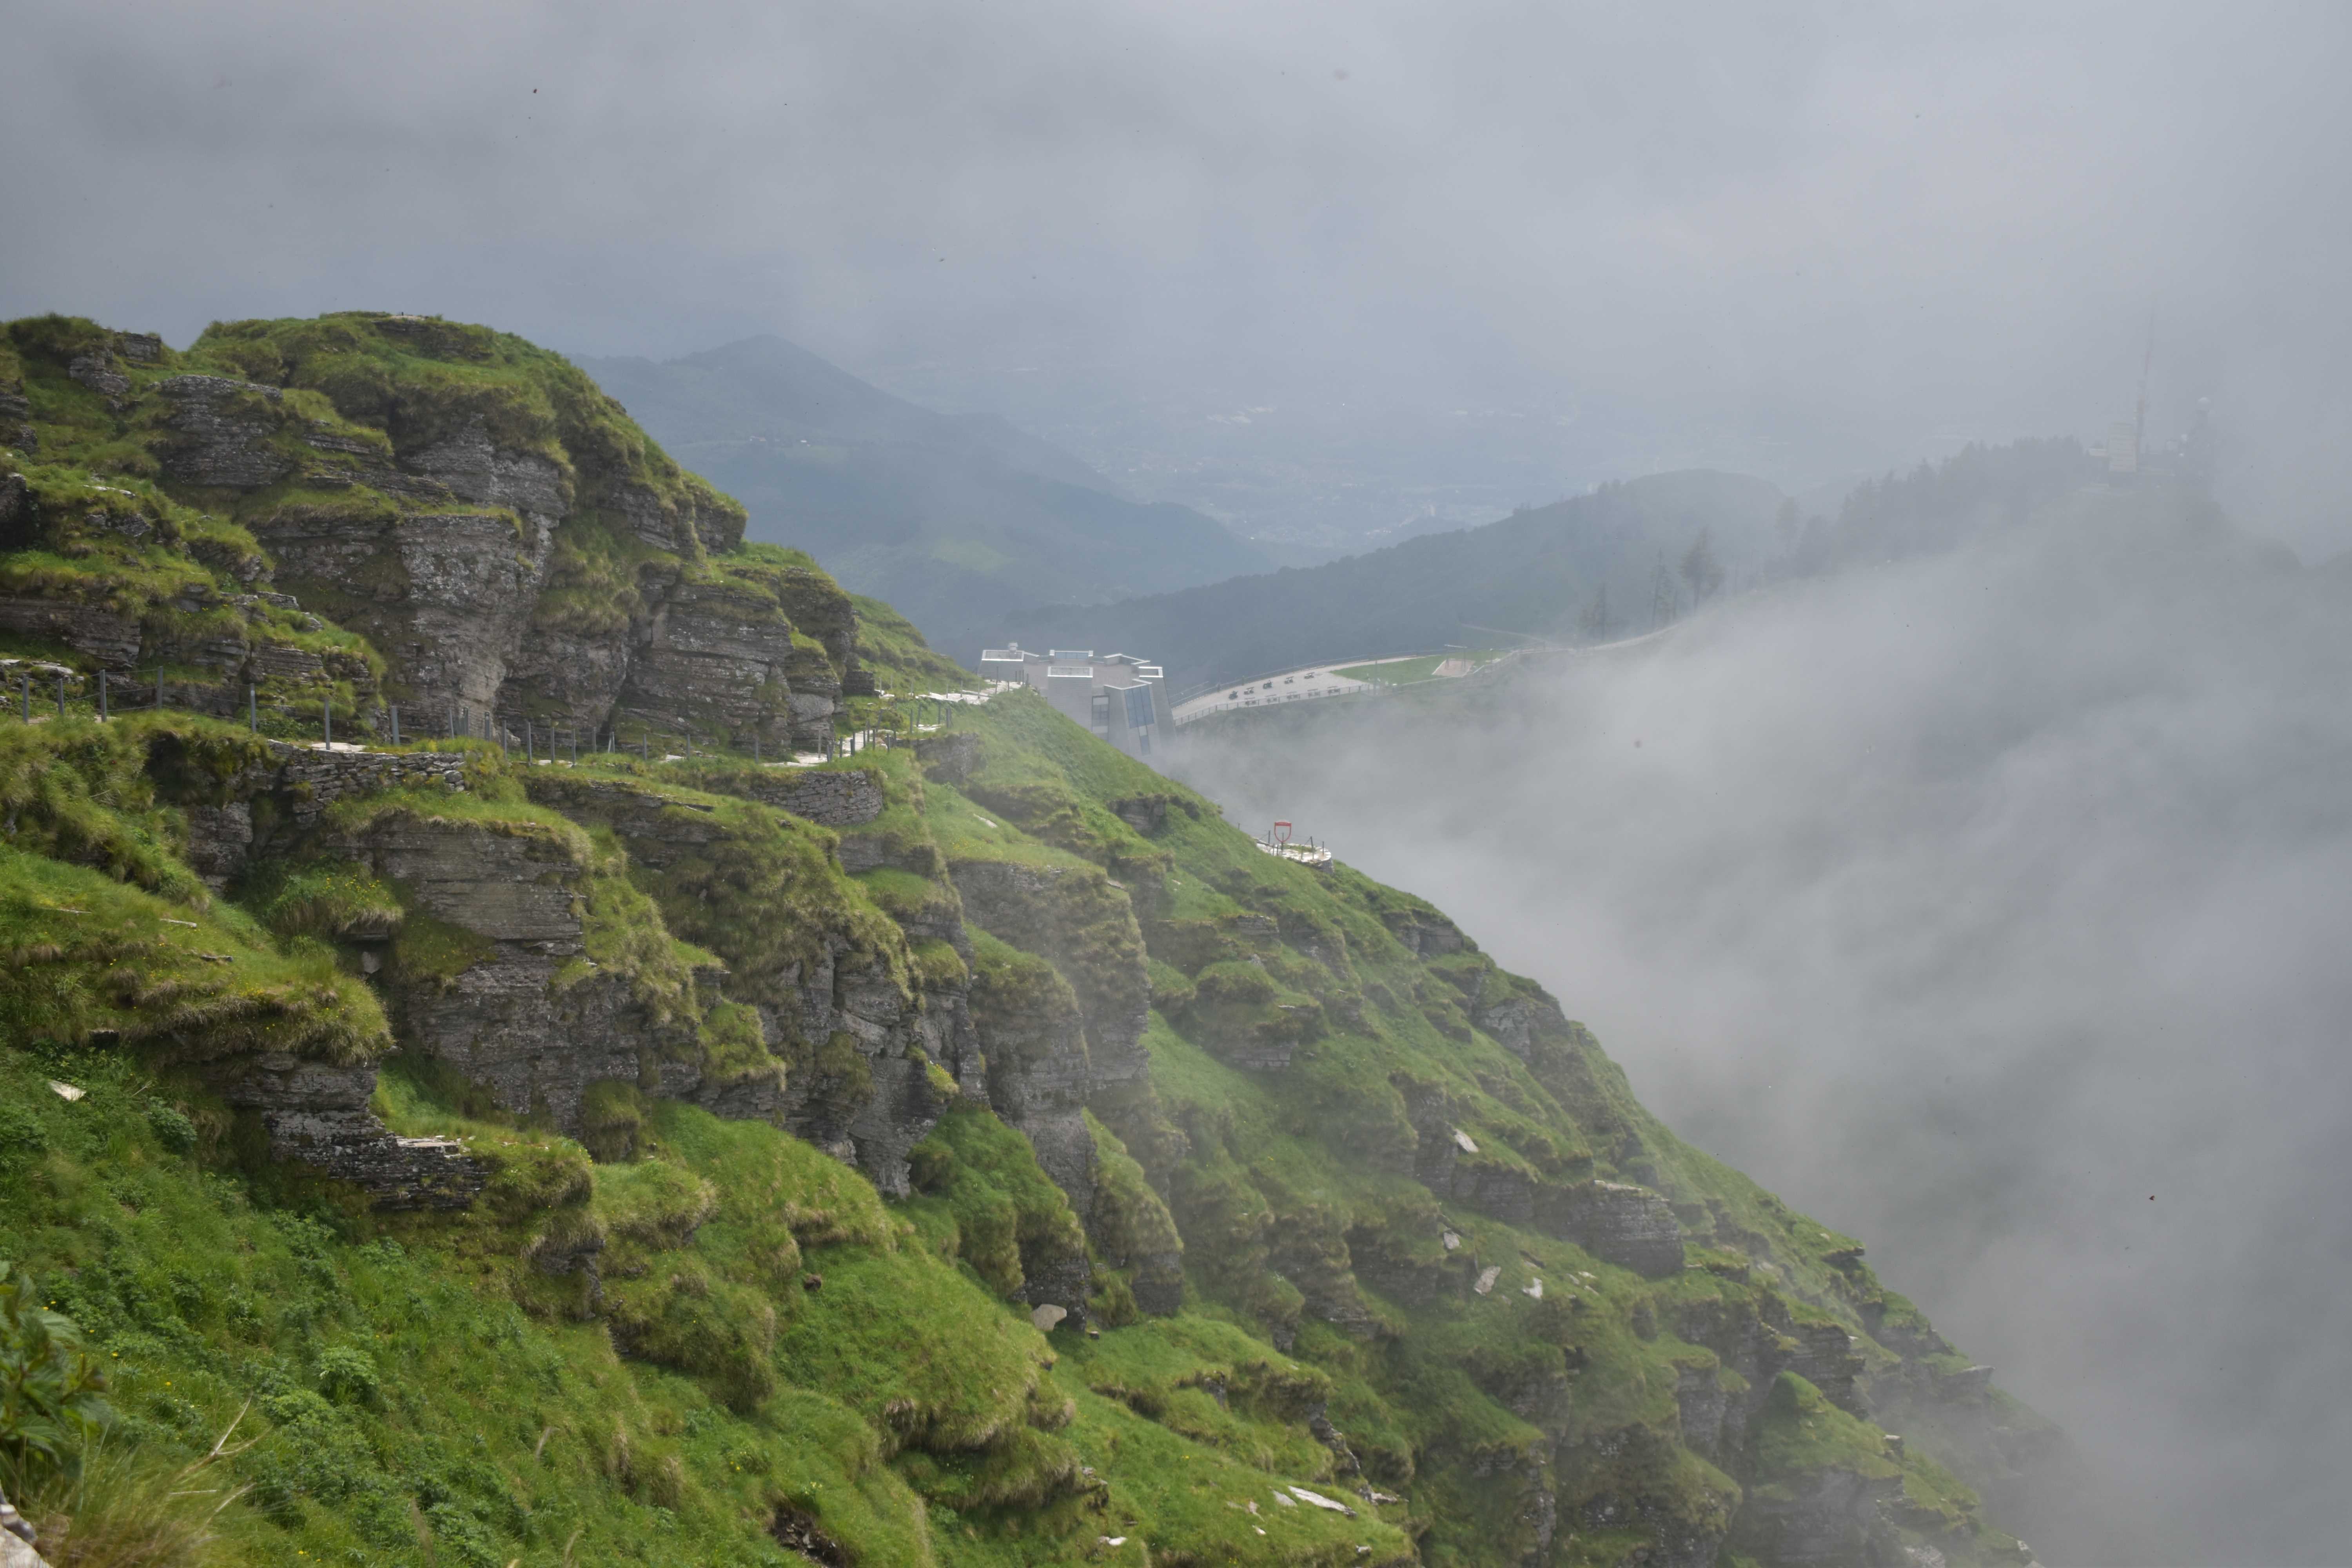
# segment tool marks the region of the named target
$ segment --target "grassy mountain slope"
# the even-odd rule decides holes
[[[1784,499],[1763,480],[1694,470],[1630,481],[1475,529],[1427,536],[1311,568],[1291,569],[1097,606],[1064,605],[1005,617],[998,631],[1030,646],[1138,649],[1162,661],[1177,686],[1226,680],[1316,663],[1426,651],[1447,645],[1494,647],[1496,632],[1580,640],[1602,629],[1593,613],[1598,594],[1606,593],[1607,629],[1618,634],[1646,627],[1659,566],[1673,572],[1704,529],[1726,570],[1751,570],[1785,544],[1775,527]]]
[[[960,675],[889,611],[700,528],[643,574],[541,567],[503,644],[385,613],[409,643],[386,649],[291,598],[378,679],[498,684],[557,604],[583,657],[610,665],[599,729],[647,683],[723,717],[750,654],[689,654],[672,637],[686,588],[771,571],[810,659],[873,675],[885,695],[825,697],[824,725],[893,731],[915,743],[806,767],[754,761],[754,729],[710,724],[693,756],[537,750],[479,736],[390,742],[388,704],[353,689],[362,750],[328,753],[184,704],[100,722],[86,694],[115,646],[42,631],[46,605],[81,605],[82,577],[23,581],[19,646],[68,675],[68,713],[17,713],[0,733],[0,1258],[33,1300],[80,1325],[115,1417],[45,1458],[0,1421],[0,1479],[78,1562],[187,1465],[226,1489],[155,1506],[218,1511],[215,1562],[744,1563],[1734,1563],[2026,1561],[1970,1489],[2032,1468],[2055,1438],[1874,1279],[1855,1241],[1826,1232],[1654,1123],[1589,1033],[1425,903],[1340,867],[1320,873],[1268,858],[1209,804],[1015,691],[919,736],[894,698]],[[85,497],[133,494],[143,570],[200,581],[202,553],[271,484],[193,484],[139,439],[141,383],[126,374],[83,431],[52,417],[121,344],[74,323],[74,354],[23,350],[0,388]],[[362,322],[325,369],[385,368],[304,414],[383,435],[391,485],[446,443],[398,434],[453,362],[386,363]],[[586,462],[569,427],[487,434],[467,472],[555,472],[611,499],[656,450],[599,403],[627,461]],[[141,601],[139,645],[194,638],[212,603],[183,591]],[[284,427],[257,412],[208,474],[258,479]],[[559,511],[509,507],[525,529],[608,538],[576,499]],[[42,502],[26,552],[84,541],[70,510]],[[434,497],[383,526],[440,540]],[[305,329],[277,323],[206,341],[283,345]],[[492,386],[537,377],[501,347]],[[368,517],[304,537],[373,541]],[[649,629],[630,603],[650,580],[663,596]],[[47,1352],[7,1330],[0,1359]],[[789,614],[742,598],[750,626]],[[819,677],[775,675],[797,702]]]
[[[992,417],[943,416],[901,401],[778,339],[760,337],[672,361],[588,360],[583,364],[663,441],[748,506],[751,536],[813,552],[851,589],[891,601],[940,647],[974,658],[980,637],[1004,613],[1045,603],[1099,603],[1265,570],[1267,558],[1210,518],[1182,506],[1131,502],[1073,458]]]

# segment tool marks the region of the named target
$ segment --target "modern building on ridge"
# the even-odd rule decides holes
[[[1097,657],[1092,650],[1055,649],[1041,652],[1021,649],[1017,643],[1003,648],[982,649],[980,672],[989,679],[1024,683],[1039,689],[1056,709],[1134,756],[1150,755],[1153,733],[1165,717],[1161,667],[1139,657],[1118,653]]]

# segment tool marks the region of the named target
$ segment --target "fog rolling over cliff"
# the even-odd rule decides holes
[[[2298,565],[2181,492],[2087,489],[1948,553],[1788,583],[1731,601],[1633,652],[1584,656],[1440,702],[1284,713],[1196,740],[1177,765],[1245,823],[1286,816],[1375,876],[1416,886],[1480,931],[1497,957],[1573,998],[1625,1059],[1636,1087],[1677,1129],[1871,1243],[1882,1272],[2068,1430],[2118,1485],[2124,1513],[2208,1563],[2341,1561],[2339,1472],[2352,1416],[2352,1225],[2339,1202],[2352,1110],[2345,932],[2351,930],[2352,574]],[[2025,1524],[2050,1561],[2117,1561],[2113,1536]]]

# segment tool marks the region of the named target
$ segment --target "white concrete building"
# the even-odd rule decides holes
[[[1051,649],[1042,653],[1021,648],[1016,643],[1007,647],[982,649],[980,672],[989,679],[1019,682],[1039,689],[1057,710],[1136,757],[1150,756],[1153,735],[1165,718],[1161,667],[1136,656],[1117,653],[1097,657],[1093,650]]]

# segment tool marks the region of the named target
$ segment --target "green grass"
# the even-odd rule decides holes
[[[984,1110],[961,1102],[949,1110],[928,1137],[909,1152],[914,1185],[920,1196],[908,1207],[909,1216],[941,1255],[961,1259],[990,1289],[1011,1298],[1029,1279],[1086,1254],[1087,1236],[1063,1192],[1041,1172],[1025,1139]]]
[[[306,1213],[257,1204],[233,1173],[209,1176],[155,1141],[149,1086],[122,1054],[40,1060],[0,1052],[0,1105],[35,1127],[33,1166],[14,1168],[0,1250],[31,1268],[100,1342],[127,1434],[161,1455],[191,1455],[249,1398],[257,1446],[234,1462],[254,1490],[222,1515],[237,1562],[425,1561],[419,1515],[440,1561],[616,1561],[780,1562],[763,1531],[776,1507],[798,1509],[865,1561],[898,1563],[1079,1556],[1108,1516],[1170,1549],[1235,1552],[1236,1561],[1295,1563],[1402,1556],[1394,1527],[1275,1504],[1271,1482],[1316,1483],[1329,1458],[1297,1423],[1321,1380],[1236,1329],[1209,1321],[1139,1324],[1055,1357],[1018,1309],[997,1305],[968,1269],[924,1247],[856,1174],[772,1129],[657,1104],[637,1161],[591,1169],[562,1140],[446,1110],[415,1081],[396,1080],[388,1107],[404,1129],[452,1131],[545,1170],[472,1216],[376,1218],[332,1203]],[[604,1234],[605,1322],[574,1322],[525,1260],[534,1237],[569,1212]],[[69,1071],[89,1095],[68,1106],[38,1080]],[[742,1336],[753,1301],[772,1314],[772,1340]],[[1201,1390],[1208,1379],[1229,1390],[1225,1408]],[[1258,1517],[1223,1504],[1255,1498]]]
[[[856,648],[862,663],[874,673],[880,689],[899,693],[975,690],[981,679],[931,648],[912,624],[886,604],[859,595],[851,596],[856,617]]]
[[[0,1029],[12,1040],[78,1046],[99,1040],[146,1046],[163,1060],[194,1063],[258,1051],[278,1051],[339,1063],[366,1060],[390,1047],[390,1030],[373,995],[321,951],[280,954],[254,925],[228,910],[210,912],[171,902],[94,870],[0,847],[0,927],[8,942],[0,973]]]

